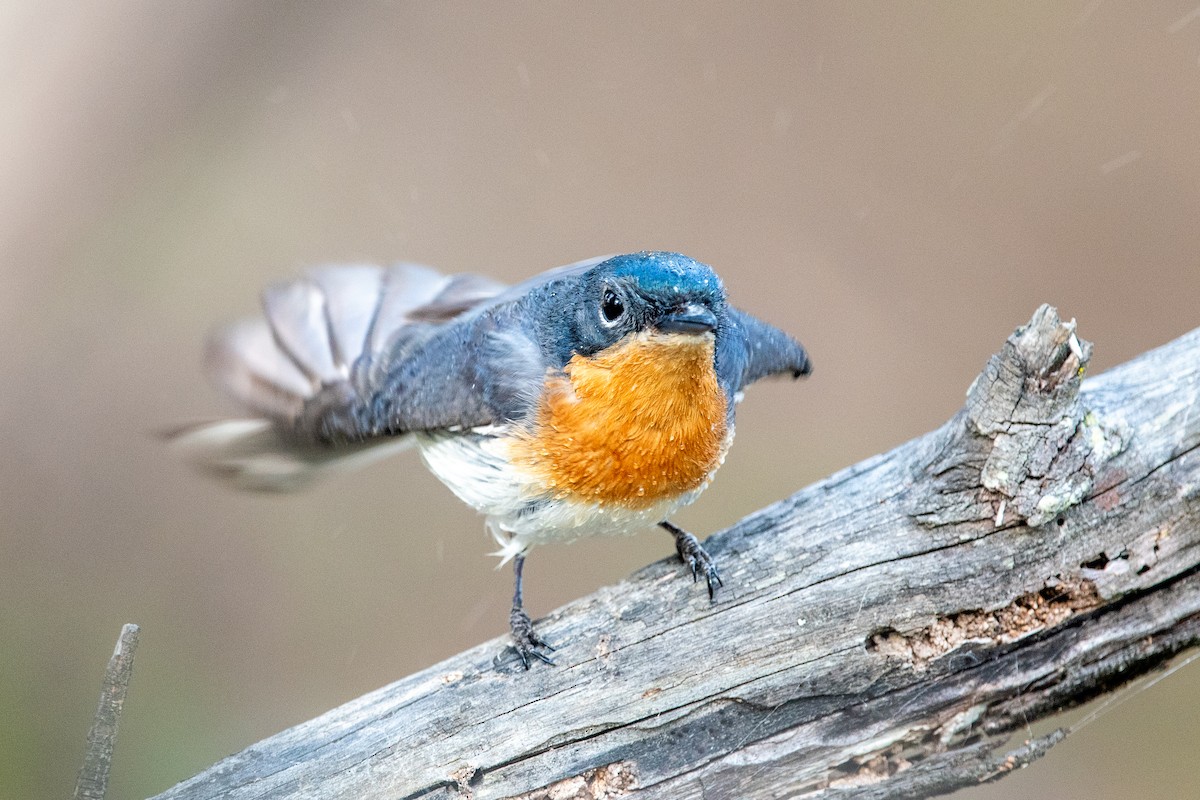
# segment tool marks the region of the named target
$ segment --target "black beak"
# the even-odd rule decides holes
[[[717,327],[717,316],[706,306],[695,303],[688,303],[665,314],[659,319],[656,326],[660,331],[690,334],[700,334],[712,331]]]

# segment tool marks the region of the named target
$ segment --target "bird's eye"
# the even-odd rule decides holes
[[[613,324],[624,314],[625,308],[624,304],[614,291],[607,289],[603,295],[601,308],[601,312],[603,319],[606,324]]]

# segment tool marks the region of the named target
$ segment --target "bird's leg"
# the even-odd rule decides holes
[[[714,599],[716,588],[724,585],[714,560],[703,548],[695,536],[668,521],[663,521],[658,524],[674,536],[676,549],[680,559],[691,569],[694,583],[702,572],[706,580],[710,600]]]
[[[542,650],[552,651],[556,649],[539,637],[534,630],[531,619],[523,608],[523,590],[522,575],[525,557],[522,553],[514,557],[515,588],[510,616],[510,627],[515,649],[526,670],[530,669],[530,655],[548,664],[554,664],[553,659]]]

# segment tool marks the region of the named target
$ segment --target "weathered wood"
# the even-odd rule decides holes
[[[969,392],[967,407],[941,429],[829,478],[751,516],[708,542],[726,583],[713,606],[669,559],[558,610],[540,623],[539,631],[558,646],[558,666],[522,670],[503,640],[494,640],[259,743],[164,793],[160,798],[520,798],[923,797],[1000,776],[1046,751],[1063,732],[1007,750],[1009,735],[1038,719],[1113,689],[1200,640],[1200,330],[1096,378],[1081,380],[1092,348],[1045,306],[1004,344]]]
[[[85,758],[77,777],[74,800],[105,800],[119,722],[130,682],[140,629],[136,624],[125,624],[120,633],[113,653],[108,663],[96,712],[88,734]]]

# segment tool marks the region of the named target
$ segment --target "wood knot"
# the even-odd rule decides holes
[[[1000,351],[991,357],[984,370],[968,390],[966,410],[969,424],[978,434],[989,435],[1009,431],[1013,424],[1055,425],[1065,418],[1078,419],[1083,415],[1078,406],[1079,388],[1091,356],[1093,345],[1077,336],[1075,321],[1063,322],[1055,308],[1045,304],[1039,307],[1027,324],[1016,329],[1008,338]]]
[[[946,428],[926,466],[934,482],[931,492],[913,501],[911,512],[921,523],[932,526],[990,519],[995,527],[1018,521],[1036,528],[1051,521],[1090,494],[1100,467],[1124,449],[1128,438],[1122,423],[1085,411],[1079,391],[1092,351],[1092,343],[1077,337],[1075,320],[1064,322],[1052,306],[1042,305],[1027,324],[1016,329],[970,387],[965,408]]]

